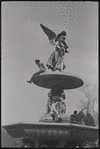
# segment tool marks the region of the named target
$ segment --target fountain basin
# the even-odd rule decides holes
[[[9,125],[3,126],[6,130],[9,135],[14,138],[27,138],[33,141],[33,142],[37,141],[38,143],[43,145],[44,143],[45,145],[47,141],[50,145],[50,142],[54,142],[54,143],[56,146],[60,144],[71,144],[71,142],[73,142],[78,145],[80,145],[87,142],[93,142],[97,140],[98,136],[98,128],[96,127],[80,125],[76,124],[66,123],[54,123],[56,122],[49,123],[45,123],[39,122],[37,123],[32,124],[28,123],[24,123]]]
[[[68,74],[63,73],[59,72],[61,73],[57,73],[51,72],[53,73],[43,73],[38,76],[38,78],[34,77],[32,81],[33,81],[34,84],[41,87],[50,89],[55,87],[59,87],[63,89],[72,89],[80,87],[85,83],[79,78]]]

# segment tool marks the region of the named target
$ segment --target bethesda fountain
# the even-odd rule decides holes
[[[74,124],[70,122],[70,120],[63,116],[66,115],[66,107],[65,110],[63,113],[60,105],[63,103],[66,106],[64,102],[61,102],[62,95],[65,95],[63,90],[66,90],[75,89],[80,87],[85,83],[78,77],[77,77],[65,72],[64,70],[66,67],[64,63],[64,57],[65,53],[69,53],[67,50],[68,46],[66,44],[64,40],[65,40],[66,32],[64,32],[64,31],[57,35],[51,30],[44,26],[44,25],[40,24],[40,25],[45,33],[46,33],[48,37],[50,42],[56,47],[55,50],[50,57],[47,62],[47,68],[41,71],[41,64],[40,62],[38,66],[40,70],[39,72],[35,73],[31,79],[31,82],[37,86],[45,88],[50,89],[51,96],[52,100],[50,105],[49,106],[47,101],[47,106],[49,109],[53,106],[53,115],[52,115],[50,110],[49,110],[40,118],[39,122],[35,123],[21,123],[3,126],[11,137],[14,138],[19,138],[21,139],[23,143],[23,147],[27,146],[28,147],[35,147],[33,148],[42,147],[73,147],[81,147],[88,143],[89,142],[94,142],[97,140],[98,136],[98,128],[93,126],[89,126],[82,124]]]

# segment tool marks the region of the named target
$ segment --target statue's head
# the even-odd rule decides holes
[[[64,100],[66,98],[64,93],[62,93],[61,96]]]
[[[66,37],[62,36],[59,38],[61,41],[65,40],[65,38]]]
[[[62,32],[58,34],[55,40],[55,43],[58,39],[62,39],[65,40],[66,33],[67,32],[63,31]]]
[[[48,97],[52,97],[52,93],[51,90],[48,94]]]

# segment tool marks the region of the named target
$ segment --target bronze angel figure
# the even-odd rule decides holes
[[[45,33],[48,37],[50,43],[55,46],[55,51],[51,54],[50,58],[48,58],[46,66],[53,71],[58,70],[60,71],[65,69],[66,67],[64,63],[64,57],[65,53],[70,53],[67,51],[68,47],[65,41],[66,33],[67,32],[63,31],[57,35],[51,30],[44,26],[45,25],[40,24],[41,27]]]

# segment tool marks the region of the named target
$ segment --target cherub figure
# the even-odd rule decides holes
[[[50,113],[51,109],[52,101],[52,93],[51,90],[48,94],[48,99],[46,107],[46,113]]]
[[[51,44],[55,46],[55,51],[51,54],[50,58],[48,58],[46,66],[53,71],[57,70],[61,70],[60,71],[66,68],[65,64],[64,63],[64,57],[65,53],[69,53],[67,50],[68,47],[65,41],[66,33],[67,32],[63,31],[59,34],[57,35],[51,30],[44,26],[45,25],[40,24],[41,27],[45,33],[45,35],[46,33]]]

